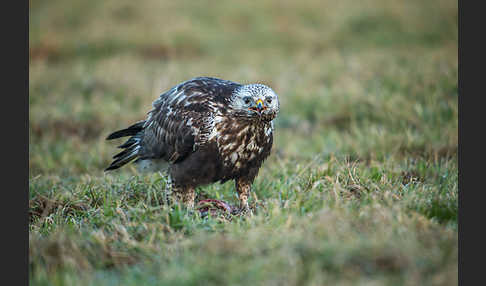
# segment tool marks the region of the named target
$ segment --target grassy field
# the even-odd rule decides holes
[[[458,159],[458,31],[457,0],[403,1],[376,0],[358,1],[189,1],[51,1],[30,1],[29,136],[29,278],[32,285],[457,285],[458,281]],[[255,209],[254,217],[223,222],[216,218],[205,219],[180,209],[172,211],[161,201],[165,180],[158,174],[141,175],[130,165],[112,173],[104,173],[118,144],[103,140],[110,133],[145,117],[158,95],[181,81],[205,75],[246,83],[263,82],[278,92],[281,104],[272,153],[257,177],[251,202]],[[232,182],[201,187],[199,194],[237,203]]]

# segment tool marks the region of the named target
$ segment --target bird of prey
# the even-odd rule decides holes
[[[195,192],[196,187],[217,182],[223,183],[234,179],[239,201],[240,212],[249,212],[248,199],[252,184],[263,162],[270,154],[273,142],[274,121],[279,111],[279,102],[277,94],[268,86],[261,84],[243,84],[211,77],[197,77],[179,84],[162,94],[153,103],[153,109],[149,111],[146,119],[108,135],[107,140],[128,136],[131,136],[126,142],[118,147],[124,150],[113,157],[113,162],[105,171],[116,169],[135,159],[140,167],[158,168],[165,165],[170,178],[168,190],[175,201],[182,203],[189,208],[194,208]]]

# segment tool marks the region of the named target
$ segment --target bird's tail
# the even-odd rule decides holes
[[[124,149],[123,151],[113,156],[113,161],[108,168],[104,169],[107,171],[117,169],[131,161],[137,157],[140,148],[139,144],[143,133],[143,128],[145,121],[140,121],[125,129],[119,130],[112,133],[105,140],[110,140],[127,136],[131,136],[127,141],[118,147]]]

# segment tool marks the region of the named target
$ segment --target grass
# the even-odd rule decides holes
[[[214,2],[204,1],[89,1],[30,2],[29,135],[29,273],[31,285],[250,285],[457,285],[458,255],[458,176],[457,1],[440,1],[304,1]],[[103,140],[107,134],[144,118],[156,96],[180,82],[202,74],[242,82],[264,82],[278,92],[282,109],[276,121],[274,147],[255,182],[251,200],[256,216],[223,222],[213,216],[205,219],[181,209],[170,210],[162,203],[165,178],[158,174],[141,175],[131,166],[106,174],[102,170],[108,165],[117,144]],[[232,182],[201,187],[198,194],[237,203]]]

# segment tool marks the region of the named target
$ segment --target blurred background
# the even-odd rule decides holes
[[[31,0],[29,11],[29,276],[33,285],[413,285],[457,285],[458,135],[458,17],[457,0],[391,0],[337,1],[305,0],[217,1]],[[250,202],[257,214],[250,219],[236,218],[230,223],[222,223],[216,218],[204,219],[187,212],[169,208],[162,202],[165,179],[158,174],[138,175],[132,164],[108,174],[103,173],[122,141],[105,141],[106,135],[145,118],[155,98],[175,85],[198,76],[209,76],[245,83],[265,83],[279,94],[281,109],[276,121],[273,150],[255,181]],[[233,181],[200,188],[197,194],[236,203]]]
[[[282,108],[278,118],[274,152],[283,157],[296,158],[310,158],[315,155],[345,154],[355,158],[375,159],[394,154],[398,156],[419,155],[442,156],[455,153],[457,148],[457,100],[458,30],[457,1],[443,0],[422,1],[418,0],[404,1],[374,0],[358,1],[171,1],[52,1],[30,1],[29,47],[30,57],[29,80],[30,176],[41,174],[70,175],[80,173],[101,173],[115,151],[114,143],[103,141],[107,134],[144,118],[158,95],[180,82],[198,76],[212,76],[244,83],[259,82],[269,85],[279,94]]]

